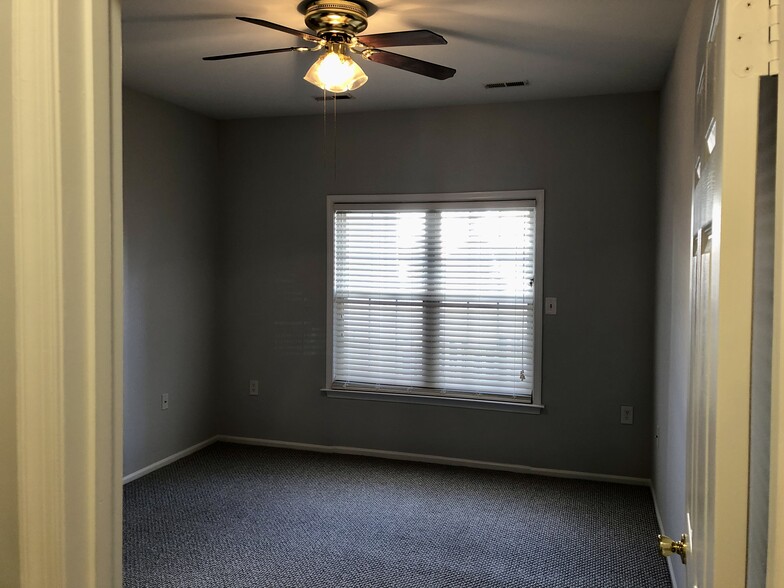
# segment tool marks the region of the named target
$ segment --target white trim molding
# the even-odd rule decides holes
[[[217,435],[206,440],[191,446],[183,450],[171,455],[145,467],[124,476],[123,479],[123,484],[126,484],[142,477],[152,472],[162,468],[205,448],[213,444],[220,439]]]
[[[353,455],[393,460],[435,464],[545,476],[633,485],[650,486],[651,482],[646,478],[642,478],[543,468],[449,457],[342,446],[333,446],[296,442],[225,435],[216,435],[127,475],[123,476],[123,484],[129,483],[203,449],[217,442],[230,443],[333,454]]]
[[[19,587],[26,588],[78,586],[82,588],[120,588],[122,555],[121,543],[122,319],[121,161],[119,0],[11,0],[11,70],[0,72],[0,82],[11,91],[11,123],[14,256],[17,460]]]
[[[321,392],[328,398],[344,400],[358,400],[442,406],[457,408],[466,408],[530,414],[541,414],[545,408],[542,404],[527,404],[519,402],[509,402],[479,398],[462,398],[408,393],[404,394],[385,392],[378,392],[358,390],[344,390],[322,389]]]
[[[650,479],[615,475],[533,467],[521,465],[456,458],[423,454],[340,446],[333,446],[305,443],[223,435],[218,435],[216,440],[222,442],[323,453],[353,455],[395,460],[425,463],[527,474],[534,475],[634,485],[650,486]]]

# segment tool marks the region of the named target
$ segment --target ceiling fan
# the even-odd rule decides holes
[[[303,40],[314,43],[314,47],[292,47],[203,57],[207,61],[212,61],[287,52],[316,52],[325,51],[307,72],[304,79],[324,90],[336,93],[354,90],[364,84],[368,78],[356,62],[350,57],[350,53],[358,54],[371,61],[440,80],[451,78],[456,73],[455,69],[383,50],[387,47],[442,45],[447,43],[444,37],[428,30],[415,30],[357,36],[366,29],[369,12],[365,4],[356,0],[313,0],[305,8],[305,24],[314,34],[297,30],[264,20],[248,17],[236,17],[241,21],[269,28],[296,36]]]

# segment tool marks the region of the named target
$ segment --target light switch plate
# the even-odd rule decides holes
[[[545,314],[550,315],[557,315],[557,298],[553,297],[546,297],[545,300]]]
[[[169,406],[169,394],[164,392],[161,396],[161,410],[167,410]]]

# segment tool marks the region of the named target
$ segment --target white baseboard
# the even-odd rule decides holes
[[[654,506],[657,522],[661,535],[667,534],[665,532],[663,523],[657,500],[655,489],[651,482],[650,488]],[[678,588],[677,582],[675,576],[673,566],[673,557],[667,557],[666,560],[672,585],[673,588]]]
[[[421,454],[340,446],[329,446],[305,443],[272,440],[222,435],[217,435],[217,441],[241,444],[309,451],[323,453],[355,455],[414,462],[418,462],[512,472],[544,476],[577,479],[635,485],[641,485],[650,486],[650,480],[646,478],[639,478],[623,476],[541,468],[518,465]]]
[[[198,451],[214,443],[220,439],[217,435],[211,438],[187,448],[183,450],[138,470],[123,477],[123,485],[142,477],[156,470],[166,466]]]
[[[123,477],[123,484],[133,481],[196,452],[216,442],[223,442],[335,454],[354,455],[396,460],[435,464],[519,473],[534,475],[626,484],[651,486],[650,479],[615,475],[532,467],[520,465],[402,452],[341,446],[334,446],[223,435],[217,435],[138,470]],[[658,508],[656,506],[656,514],[661,529],[661,523]]]

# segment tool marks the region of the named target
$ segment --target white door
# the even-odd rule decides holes
[[[687,511],[687,588],[741,588],[746,585],[749,459],[749,409],[757,121],[760,76],[768,74],[767,44],[770,7],[769,0],[718,0],[709,2],[704,17],[702,49],[698,62],[697,112],[695,122],[695,178],[692,213],[692,353],[688,424]]]

